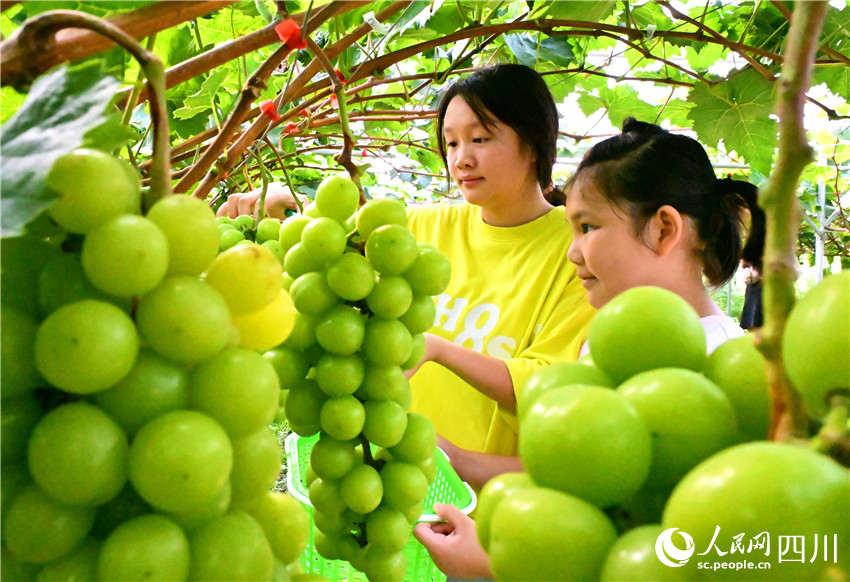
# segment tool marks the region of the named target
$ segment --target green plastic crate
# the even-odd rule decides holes
[[[312,507],[309,500],[306,482],[306,471],[312,449],[318,438],[318,434],[311,437],[301,437],[293,433],[285,440],[285,451],[287,459],[287,489],[289,493],[307,507],[311,518],[311,530],[307,546],[299,561],[306,572],[319,574],[333,581],[366,582],[367,578],[363,573],[355,569],[346,561],[325,559],[313,547]],[[441,520],[433,511],[433,503],[451,503],[468,515],[476,506],[476,495],[467,483],[463,482],[452,468],[444,452],[438,448],[437,462],[438,474],[430,487],[424,503],[424,511],[419,521],[434,522]],[[409,582],[442,582],[447,578],[434,564],[425,548],[411,535],[404,550],[409,566],[405,580]]]

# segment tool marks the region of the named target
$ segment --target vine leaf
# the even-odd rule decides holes
[[[220,68],[209,75],[203,82],[199,91],[184,100],[183,106],[173,112],[173,116],[178,119],[188,119],[206,111],[210,111],[215,105],[215,99],[218,94],[220,88],[230,75],[230,71],[226,68]]]
[[[755,70],[749,70],[733,76],[721,84],[710,86],[704,83],[697,83],[687,99],[694,105],[688,113],[700,141],[717,148],[722,138],[727,151],[735,151],[742,156],[751,168],[764,175],[770,174],[773,157],[774,147],[764,147],[768,144],[775,144],[777,136],[777,122],[770,117],[773,111],[774,97],[774,85]]]
[[[589,115],[601,108],[605,108],[610,122],[614,127],[621,127],[626,117],[633,117],[639,121],[654,122],[658,112],[658,108],[651,105],[642,100],[636,90],[628,86],[622,85],[616,85],[613,89],[603,88],[599,90],[598,95],[583,95],[578,100],[580,108],[585,115]]]
[[[115,96],[120,81],[104,74],[97,63],[72,68],[59,67],[39,77],[32,86],[28,96],[17,113],[4,124],[0,144],[0,189],[4,193],[0,201],[2,238],[22,235],[27,224],[60,196],[46,186],[45,178],[57,158],[83,145],[111,149],[115,143],[113,132],[93,131],[108,122],[114,127],[114,117],[107,111]]]
[[[535,67],[539,61],[547,61],[563,67],[567,67],[574,62],[575,58],[571,46],[566,37],[547,37],[540,41],[539,46],[536,36],[524,33],[504,34],[504,41],[517,58],[520,63],[530,67]]]

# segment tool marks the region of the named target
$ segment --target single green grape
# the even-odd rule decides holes
[[[167,511],[180,511],[211,499],[228,482],[233,460],[233,447],[227,434],[220,424],[207,415],[197,411],[181,410],[167,413],[149,422],[138,431],[131,445],[129,471],[131,482],[142,498],[155,507]]]
[[[414,263],[418,255],[418,249],[416,241],[412,234],[405,227],[398,225],[387,225],[378,228],[367,238],[365,253],[367,258],[377,272],[389,275],[399,275],[408,270]]]
[[[224,299],[216,290],[200,279],[189,277],[170,277],[150,293],[140,298],[137,309],[136,319],[140,334],[151,348],[164,358],[180,363],[193,363],[203,361],[222,351],[230,340],[232,327],[229,309]]]
[[[359,235],[366,241],[374,230],[382,226],[390,224],[394,224],[406,227],[407,219],[406,207],[402,201],[392,198],[377,198],[369,201],[362,207],[359,210],[356,217],[356,224]]]
[[[451,266],[447,258],[437,249],[430,245],[422,243],[419,245],[417,256],[410,268],[403,274],[410,284],[415,293],[421,295],[436,295],[443,292],[449,284],[451,273]]]
[[[139,338],[134,324],[127,314],[111,304],[94,300],[85,300],[61,307],[46,318],[36,332],[35,343],[35,361],[38,371],[53,385],[66,391],[79,394],[89,394],[108,388],[126,375],[134,364],[139,348]]]
[[[22,490],[11,503],[3,518],[3,542],[14,557],[27,562],[45,563],[64,555],[83,541],[91,529],[94,521],[95,513],[93,508],[81,506],[69,506],[58,501],[43,491],[36,484],[31,484]]]
[[[321,216],[331,218],[341,223],[348,219],[356,210],[360,200],[360,194],[357,186],[349,179],[339,175],[331,175],[323,180],[316,191],[315,200],[316,207]]]
[[[362,359],[358,354],[344,355],[339,355],[331,353],[325,353],[319,360],[315,367],[315,378],[323,392],[329,396],[334,397],[346,396],[354,393],[360,385],[364,377],[365,365]]]
[[[95,287],[109,294],[126,297],[144,294],[156,287],[164,278],[169,264],[169,241],[155,223],[141,216],[127,214],[116,217],[94,229],[88,234],[84,242],[81,255],[82,263],[86,275]]]
[[[220,423],[231,437],[237,438],[254,432],[270,424],[278,410],[280,384],[272,364],[255,351],[237,348],[227,350],[215,357],[196,365],[190,372],[189,391],[190,402],[193,408],[205,412]]]
[[[139,178],[130,171],[125,161],[119,160],[102,151],[80,148],[58,158],[46,177],[46,182],[49,187],[60,194],[59,200],[48,208],[48,212],[62,227],[71,232],[86,234],[98,226],[121,214],[140,213],[141,197],[141,186]]]
[[[216,225],[216,218],[210,207],[198,198],[186,195],[173,195],[164,197],[155,203],[146,214],[146,218],[156,224],[166,237],[169,251],[168,275],[199,275],[206,270],[218,253],[220,235]]]
[[[326,277],[329,286],[335,294],[345,300],[352,301],[358,301],[367,297],[374,287],[376,280],[376,273],[365,257],[357,253],[346,252],[334,263],[327,268]]]
[[[280,225],[278,240],[283,251],[286,252],[292,248],[296,243],[300,243],[302,232],[305,226],[311,222],[312,218],[302,215],[296,215],[288,218]]]
[[[217,582],[223,580],[266,580],[270,579],[274,566],[273,552],[262,528],[253,517],[242,511],[237,510],[211,521],[193,532],[189,536],[191,563],[189,578],[201,582]]]
[[[165,359],[149,349],[142,349],[139,353],[135,364],[128,374],[112,387],[96,394],[95,402],[119,424],[128,434],[132,434],[149,421],[166,412],[188,407],[188,377],[185,369]]]
[[[281,221],[273,218],[266,218],[257,223],[256,239],[258,243],[262,244],[268,241],[279,241],[279,236],[281,225]]]
[[[290,291],[294,305],[298,311],[310,315],[318,315],[328,310],[339,303],[340,299],[328,285],[323,274],[316,272],[311,272],[300,276],[292,284]]]
[[[179,581],[188,579],[190,556],[189,543],[183,531],[176,523],[164,516],[156,514],[150,514],[131,519],[118,526],[103,543],[98,562],[98,572],[101,580],[168,580]]]
[[[45,491],[61,502],[71,505],[93,506],[102,504],[117,496],[127,481],[128,443],[126,435],[116,422],[99,408],[83,402],[72,402],[56,408],[44,416],[34,428],[30,437],[28,447],[28,467],[36,483]]]
[[[323,263],[332,260],[341,256],[345,250],[346,244],[346,234],[339,222],[330,218],[322,217],[313,220],[303,228],[301,235],[301,244],[306,252],[315,259]]]
[[[220,293],[227,303],[232,315],[245,315],[261,309],[272,302],[278,295],[282,287],[282,267],[272,252],[260,245],[251,244],[236,246],[218,255],[207,271],[205,277],[206,282]]]
[[[328,352],[340,355],[349,355],[355,353],[362,345],[365,334],[364,316],[355,308],[347,305],[338,305],[319,316],[319,320],[316,325],[316,337],[319,344]]]
[[[386,319],[398,318],[407,312],[411,305],[413,296],[410,286],[404,278],[399,276],[393,276],[381,275],[366,299],[368,307],[376,316]]]
[[[272,488],[280,475],[282,460],[282,452],[275,433],[269,426],[264,426],[258,430],[233,441],[233,467],[231,473],[230,481],[232,488],[232,507],[245,508]]]

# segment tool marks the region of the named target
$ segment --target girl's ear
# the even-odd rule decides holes
[[[651,218],[647,226],[648,243],[651,249],[659,256],[664,256],[674,249],[683,239],[684,233],[684,221],[682,215],[673,207],[669,205],[664,205],[659,208]]]

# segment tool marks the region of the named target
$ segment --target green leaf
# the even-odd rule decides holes
[[[600,98],[607,110],[609,120],[614,127],[621,127],[626,117],[633,117],[638,120],[653,123],[658,115],[658,109],[642,100],[635,89],[627,85],[617,85],[612,89],[605,89],[600,91]]]
[[[578,97],[577,101],[580,109],[585,116],[589,116],[605,106],[601,98],[597,96],[588,94],[585,94]]]
[[[541,59],[563,67],[569,67],[575,60],[575,58],[568,37],[563,36],[561,37],[548,37],[542,40],[540,44],[540,57]]]
[[[721,45],[711,43],[707,43],[700,48],[690,47],[686,48],[686,55],[689,65],[696,71],[705,71],[721,59],[726,48]]]
[[[182,107],[173,112],[173,116],[178,119],[188,119],[213,108],[216,95],[223,84],[230,75],[230,70],[226,68],[220,68],[213,71],[203,82],[199,91],[185,99]]]
[[[814,73],[813,86],[825,83],[828,89],[833,93],[847,100],[850,100],[850,67],[842,66],[832,66],[828,67],[819,67],[815,68]]]
[[[429,29],[441,35],[446,35],[461,29],[466,25],[456,3],[444,3],[429,19],[427,25]]]
[[[547,18],[563,20],[577,20],[593,22],[600,22],[612,14],[617,3],[613,1],[563,1],[561,2],[539,2],[535,5],[540,5],[547,6],[539,16],[541,18]]]
[[[649,2],[642,5],[635,7],[630,11],[635,24],[640,28],[644,30],[651,24],[655,25],[658,30],[668,30],[673,27],[673,23],[669,17],[664,13],[662,7],[658,4]]]
[[[1,204],[2,212],[2,237],[17,236],[24,232],[24,227],[59,196],[47,187],[44,179],[57,158],[81,146],[92,131],[105,122],[105,112],[113,100],[120,81],[112,77],[103,76],[98,65],[91,64],[74,68],[63,66],[52,70],[38,78],[32,86],[26,100],[17,113],[4,124],[0,142],[2,149],[0,160],[0,189],[3,193]],[[98,146],[96,142],[89,141],[90,145]]]
[[[519,63],[533,68],[536,64],[538,59],[537,41],[529,35],[525,33],[517,33],[513,34],[505,34],[503,37],[504,42],[516,57]]]
[[[0,88],[0,123],[3,123],[16,112],[24,101],[26,95],[18,92],[10,86]]]
[[[661,119],[666,119],[670,121],[673,126],[681,128],[688,128],[692,125],[688,117],[688,113],[692,109],[693,104],[681,99],[672,99],[664,106],[661,115]]]
[[[777,122],[771,117],[774,101],[774,85],[755,70],[747,70],[711,87],[704,83],[698,82],[687,99],[694,105],[687,116],[693,121],[693,128],[702,142],[716,148],[722,139],[727,151],[735,151],[743,157],[753,170],[765,175],[770,173],[776,140]]]

